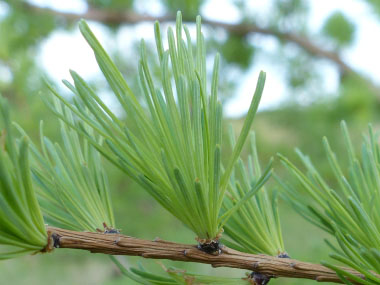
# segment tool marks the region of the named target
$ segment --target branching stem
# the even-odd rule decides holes
[[[321,265],[285,258],[281,258],[264,255],[257,255],[240,252],[226,247],[224,247],[220,255],[210,255],[199,250],[196,245],[183,244],[165,241],[157,238],[153,241],[145,240],[119,234],[110,234],[86,232],[79,232],[52,227],[48,227],[49,237],[58,236],[58,242],[55,238],[56,247],[65,248],[87,250],[93,253],[100,253],[114,255],[140,256],[145,258],[156,259],[165,259],[177,261],[194,262],[209,264],[215,267],[226,267],[244,269],[264,274],[269,276],[308,279],[324,282],[342,283],[334,271]],[[361,273],[348,269],[344,269],[354,274],[362,278]]]

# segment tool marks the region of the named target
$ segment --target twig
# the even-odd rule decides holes
[[[52,227],[48,227],[49,237],[54,237],[55,247],[87,250],[93,253],[100,253],[114,255],[120,255],[139,256],[152,259],[165,259],[177,261],[193,262],[209,264],[215,267],[227,267],[244,269],[276,277],[301,278],[315,280],[321,282],[327,282],[342,283],[335,273],[335,272],[321,265],[298,261],[293,259],[272,257],[265,255],[255,255],[241,252],[225,247],[220,255],[215,256],[202,252],[194,245],[181,244],[157,239],[152,241],[139,239],[132,237],[119,234],[111,234],[71,231]],[[345,269],[349,272],[363,278],[360,273],[350,269]]]

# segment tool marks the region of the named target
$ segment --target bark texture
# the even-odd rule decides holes
[[[212,265],[214,267],[226,267],[244,269],[267,275],[271,277],[278,277],[299,278],[315,280],[321,282],[327,282],[342,283],[334,271],[319,264],[314,264],[286,258],[281,258],[264,255],[257,255],[245,253],[224,247],[220,255],[213,255],[205,253],[198,249],[196,245],[181,244],[162,240],[157,238],[153,241],[140,239],[120,234],[110,234],[86,232],[78,232],[52,227],[48,227],[49,239],[49,243],[48,247],[54,247],[87,250],[93,253],[100,253],[114,255],[140,256],[145,258],[156,259],[165,259],[178,261],[204,263]],[[356,275],[363,278],[361,274],[353,270],[346,269]],[[52,248],[48,248],[44,251],[51,251]]]

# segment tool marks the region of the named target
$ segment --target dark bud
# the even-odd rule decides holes
[[[290,256],[285,252],[281,253],[276,257],[281,258],[290,258]]]
[[[209,254],[215,255],[219,255],[222,251],[222,249],[223,245],[218,241],[210,241],[212,242],[200,243],[198,244],[197,248],[202,251]]]
[[[107,229],[103,232],[106,234],[120,234],[120,231],[117,229],[110,228],[108,229]]]
[[[103,233],[106,234],[120,234],[120,230],[112,228],[112,227],[107,226],[107,225],[104,221],[103,224],[104,229]],[[102,231],[97,229],[97,231],[103,232]]]
[[[51,237],[53,241],[53,247],[55,248],[59,248],[60,246],[60,236],[57,234],[53,233],[51,236]]]
[[[253,272],[252,272],[249,277],[252,281],[253,280],[255,285],[264,285],[268,284],[272,276],[269,276],[264,274]]]

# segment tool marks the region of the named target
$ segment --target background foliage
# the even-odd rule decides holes
[[[210,53],[221,52],[220,93],[226,100],[236,94],[238,77],[257,65],[262,60],[271,60],[275,66],[285,70],[287,83],[292,94],[287,103],[277,108],[259,113],[254,126],[260,158],[264,161],[277,152],[284,154],[292,161],[297,161],[293,150],[296,146],[309,155],[325,179],[333,184],[333,176],[320,143],[323,136],[327,136],[332,147],[344,162],[342,143],[339,132],[339,122],[343,119],[347,120],[354,146],[369,121],[373,121],[376,132],[379,107],[379,92],[377,87],[362,74],[348,72],[333,60],[327,59],[338,70],[340,87],[334,94],[330,94],[321,87],[325,78],[318,67],[322,60],[307,49],[296,45],[290,45],[292,53],[288,52],[290,43],[283,33],[296,35],[332,52],[338,57],[354,45],[356,26],[357,22],[340,11],[332,12],[318,32],[312,31],[306,21],[311,12],[308,0],[273,0],[268,11],[248,12],[246,0],[230,1],[240,10],[240,22],[261,26],[271,31],[278,44],[272,54],[263,52],[260,41],[251,40],[252,34],[209,29],[207,36]],[[46,93],[46,87],[41,83],[44,76],[49,77],[38,58],[42,42],[58,31],[77,29],[76,22],[60,13],[47,13],[37,5],[32,7],[22,0],[0,1],[0,92],[9,100],[14,112],[13,117],[36,142],[39,136],[38,130],[39,120],[45,120],[45,133],[59,141],[59,131],[50,113],[39,98],[38,93]],[[41,284],[42,280],[48,284],[77,284],[86,280],[87,284],[124,284],[125,280],[114,266],[104,256],[91,257],[86,253],[69,253],[64,251],[51,255],[40,255],[0,263],[0,275],[16,284]],[[116,225],[126,234],[151,239],[155,237],[183,242],[194,242],[192,234],[166,212],[143,191],[133,191],[139,187],[129,180],[120,172],[105,163],[115,210]],[[284,204],[280,206],[286,249],[291,256],[302,260],[316,262],[327,257],[330,249],[320,241],[327,235],[304,221]],[[201,13],[208,0],[191,0],[181,1],[147,1],[159,3],[163,13],[174,17],[177,10],[182,10],[184,19],[194,20],[195,16]],[[91,10],[98,9],[108,14],[123,10],[139,13],[145,12],[138,1],[102,0],[81,1]],[[112,48],[111,56],[117,60],[118,67],[122,70],[129,83],[137,88],[134,75],[137,71],[136,55],[137,49],[123,50],[116,46]],[[97,23],[111,35],[115,36],[126,26],[118,23]],[[375,0],[356,0],[368,4],[368,10],[380,19],[380,3]],[[214,273],[221,272],[206,266],[193,264],[185,268],[198,273]],[[308,284],[312,281],[274,280],[272,284]],[[92,80],[91,85],[100,92],[107,92],[102,81]],[[244,119],[229,119],[238,133]],[[144,266],[158,272],[162,269],[148,261],[144,261]],[[278,175],[284,175],[278,161],[275,165]],[[138,259],[128,258],[121,262],[135,264]],[[234,271],[234,275],[238,277],[245,273]],[[302,94],[307,94],[307,100],[302,100]],[[178,268],[186,265],[173,263]],[[223,274],[230,274],[228,270],[223,269]],[[27,270],[28,274],[18,274]],[[54,262],[59,257],[60,263]]]

